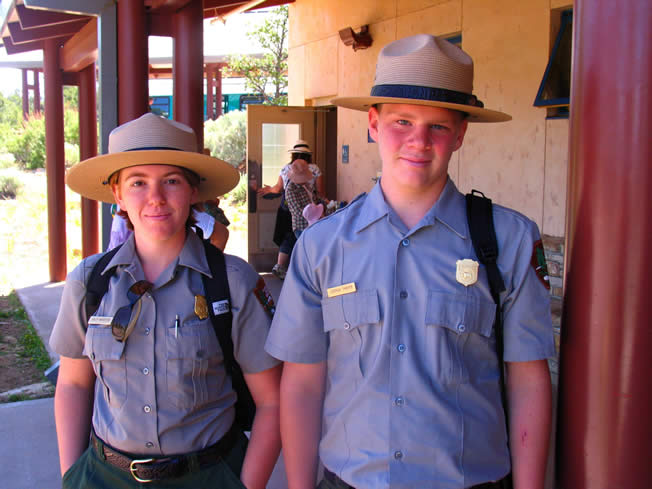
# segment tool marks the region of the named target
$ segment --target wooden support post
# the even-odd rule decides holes
[[[80,161],[97,155],[97,125],[95,64],[93,63],[79,72],[79,122],[80,144]],[[100,252],[99,240],[98,201],[82,198],[81,204],[82,234],[82,256],[86,257]]]
[[[66,243],[65,173],[63,98],[63,75],[60,68],[59,57],[60,44],[58,39],[46,39],[44,43],[45,112],[46,140],[46,163],[48,214],[48,239],[50,280],[54,282],[63,281],[67,273]]]

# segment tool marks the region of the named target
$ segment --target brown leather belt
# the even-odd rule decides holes
[[[215,464],[231,450],[241,432],[234,424],[230,429],[216,444],[194,453],[158,458],[138,457],[116,450],[107,445],[92,432],[91,441],[93,447],[99,456],[111,465],[132,475],[136,481],[143,483],[166,479],[178,478],[188,473],[197,471],[206,466]]]
[[[335,485],[339,489],[355,489],[355,487],[350,485],[329,470],[324,467],[324,478]],[[470,487],[469,489],[502,489],[502,480],[493,482],[488,482]]]

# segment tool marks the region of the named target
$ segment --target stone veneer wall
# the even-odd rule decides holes
[[[563,237],[548,236],[544,234],[542,237],[550,280],[551,290],[551,310],[555,341],[556,350],[557,354],[555,359],[550,361],[550,365],[553,378],[557,376],[559,372],[559,356],[560,332],[563,292],[563,275],[565,246]]]

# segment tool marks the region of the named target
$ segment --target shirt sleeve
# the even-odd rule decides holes
[[[73,358],[84,358],[83,352],[87,327],[87,320],[85,310],[86,281],[93,266],[101,255],[95,255],[84,260],[67,276],[62,295],[59,311],[49,341],[52,350],[62,356]]]
[[[324,326],[322,308],[322,295],[317,286],[313,267],[308,257],[307,244],[317,242],[318,238],[312,237],[310,242],[305,239],[311,237],[310,233],[302,234],[294,248],[288,272],[284,281],[281,293],[265,348],[268,353],[281,360],[296,363],[318,363],[326,360],[328,339],[327,335],[324,331]]]
[[[264,347],[270,325],[274,304],[271,295],[265,286],[264,281],[252,267],[241,259],[230,255],[225,255],[231,300],[231,308],[233,316],[232,331],[232,338],[234,346],[234,356],[244,373],[254,373],[263,371],[278,365],[279,361],[266,353]]]
[[[511,234],[511,238],[499,244],[500,254],[504,259],[499,258],[499,266],[509,264],[512,272],[506,273],[501,269],[503,276],[508,278],[507,291],[501,296],[504,334],[504,360],[514,362],[531,361],[555,357],[555,349],[550,307],[550,293],[545,281],[537,275],[532,260],[541,241],[539,231],[535,223],[521,216],[518,223],[519,231]],[[520,241],[513,238],[521,234]]]
[[[207,239],[212,235],[215,221],[215,219],[211,216],[205,212],[199,212],[193,209],[193,216],[197,222],[197,226],[202,230],[204,240]]]

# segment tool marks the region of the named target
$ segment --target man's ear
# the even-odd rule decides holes
[[[369,134],[374,141],[378,141],[378,129],[379,119],[380,115],[378,109],[375,107],[370,107],[368,113],[368,124]]]
[[[460,124],[458,128],[458,132],[456,141],[454,151],[458,150],[462,145],[466,131],[468,127],[468,120],[465,119],[460,122]]]

